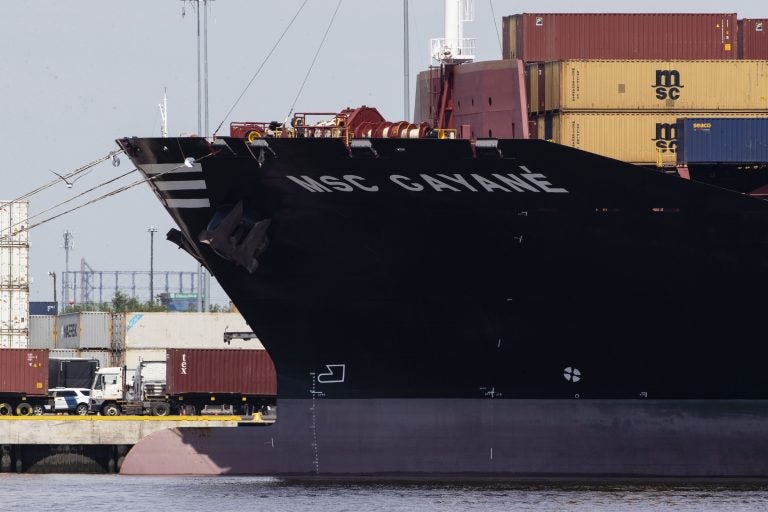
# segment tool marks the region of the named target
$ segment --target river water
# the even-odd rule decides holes
[[[731,512],[768,510],[768,484],[686,485],[650,485],[605,483],[583,484],[515,484],[503,482],[478,483],[396,482],[290,481],[271,478],[245,477],[138,477],[107,475],[0,474],[0,511],[77,511],[86,512],[126,510],[132,512],[200,511],[339,512],[359,512],[400,511],[404,512],[527,511],[726,511]]]

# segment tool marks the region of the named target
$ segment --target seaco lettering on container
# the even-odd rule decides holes
[[[494,173],[482,175],[476,173],[460,174],[419,174],[415,176],[406,176],[398,174],[390,174],[386,181],[401,189],[411,192],[433,191],[440,192],[501,192],[510,193],[514,192],[529,193],[569,193],[567,189],[552,185],[545,175],[532,172],[524,166],[520,166],[521,173]],[[286,175],[287,178],[309,192],[378,192],[386,186],[382,183],[374,183],[367,179],[357,175],[348,174],[343,176],[323,175],[318,177]]]

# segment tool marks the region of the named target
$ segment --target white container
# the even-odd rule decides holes
[[[112,317],[111,313],[95,312],[83,312],[60,315],[58,319],[58,348],[81,349],[111,349],[111,333]]]
[[[0,201],[0,245],[28,245],[28,233],[27,229],[28,215],[28,202],[24,201],[16,202]]]
[[[29,261],[29,249],[27,246],[7,245],[0,244],[0,288],[28,288]]]
[[[253,349],[264,349],[263,345],[256,339],[248,340],[233,340],[229,345],[224,343],[223,338],[225,332],[251,332],[252,330],[239,313],[200,313],[196,312],[184,313],[125,313],[125,350],[135,349],[196,348],[200,349],[209,348],[222,349],[226,348]]]
[[[108,350],[78,350],[77,353],[79,358],[96,359],[99,361],[99,366],[104,367],[119,366],[119,362],[115,362],[112,351]]]
[[[166,361],[166,349],[127,349],[122,355],[122,361],[116,365],[120,366],[124,365],[128,368],[136,368],[141,361]]]
[[[28,332],[28,313],[29,293],[27,289],[0,289],[0,332],[17,331]]]
[[[78,358],[80,357],[77,350],[71,349],[50,349],[49,352],[49,358],[67,359],[70,358]]]
[[[7,332],[0,334],[0,349],[6,349],[10,348],[15,349],[25,349],[29,348],[28,339],[28,335],[26,331],[21,331],[17,332]]]
[[[57,347],[58,330],[57,317],[52,315],[31,315],[29,318],[29,348],[49,349],[53,349]]]

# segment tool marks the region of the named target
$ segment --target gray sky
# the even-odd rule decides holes
[[[188,2],[184,19],[181,0],[37,0],[33,2],[4,2],[0,25],[0,115],[0,146],[3,155],[0,168],[4,179],[0,199],[13,199],[53,179],[51,169],[63,175],[116,149],[114,139],[123,136],[160,136],[160,118],[157,106],[167,87],[170,135],[197,132],[196,15]],[[145,184],[54,220],[30,231],[31,300],[52,300],[52,281],[47,271],[63,272],[65,265],[62,234],[66,229],[75,233],[75,248],[70,254],[70,270],[79,270],[81,257],[95,270],[149,270],[150,242],[147,226],[156,226],[154,261],[156,270],[195,271],[195,262],[164,239],[173,222]],[[375,105],[388,120],[403,118],[402,1],[345,0],[295,111],[336,111],[348,106]],[[211,131],[221,122],[302,1],[215,0],[209,5],[209,106]],[[229,121],[285,119],[335,7],[334,0],[309,0],[304,11],[220,132],[227,135]],[[696,0],[625,2],[599,0],[549,1],[476,0],[475,21],[465,26],[465,37],[476,37],[478,60],[498,59],[501,53],[496,28],[501,31],[500,16],[524,12],[589,12],[737,12],[740,18],[768,18],[768,6],[755,0],[715,1]],[[442,0],[411,0],[411,94],[416,73],[428,66],[428,38],[442,36]],[[29,199],[32,215],[133,168],[125,157],[120,167],[102,164],[69,189],[62,183]],[[226,295],[214,283],[211,298],[214,303],[226,304]],[[138,172],[116,183],[127,184],[140,178]],[[88,198],[108,192],[114,186],[98,190]],[[31,222],[51,216],[45,213]]]

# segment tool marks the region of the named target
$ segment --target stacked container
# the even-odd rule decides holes
[[[530,113],[542,113],[546,111],[594,111],[695,112],[700,110],[731,112],[756,112],[768,108],[768,60],[689,61],[669,60],[665,61],[611,60],[568,60],[527,64],[531,91],[541,91],[542,101],[531,104]]]
[[[0,349],[7,348],[24,349],[28,347],[28,316],[29,293],[28,282],[29,252],[28,233],[26,229],[28,214],[28,201],[14,202],[0,201]]]
[[[0,394],[17,394],[21,396],[46,396],[48,388],[48,352],[44,350],[24,349],[5,349],[0,356]]]
[[[57,320],[57,327],[58,339],[55,348],[62,349],[75,349],[80,357],[96,359],[100,361],[101,366],[110,366],[117,363],[113,357],[112,314],[105,312],[80,312],[60,315]]]
[[[696,119],[681,119],[678,124],[678,138],[677,159],[679,165],[735,165],[740,166],[757,164],[758,165],[768,162],[768,119],[733,118],[727,119],[700,118]]]
[[[540,102],[531,102],[531,114],[536,117],[538,137],[594,153],[641,165],[671,166],[676,164],[677,119],[688,117],[740,117],[753,118],[768,117],[768,61],[723,60],[719,61],[686,61],[573,60],[527,64],[531,91],[539,91]]]
[[[618,59],[627,60],[650,59],[672,60],[717,59],[736,59],[738,55],[737,40],[737,15],[732,13],[690,14],[659,13],[655,14],[526,14],[509,15],[503,19],[503,58],[508,59],[518,59],[528,62],[538,62],[573,59]]]
[[[245,340],[235,339],[229,344],[224,343],[223,338],[224,332],[248,332],[252,330],[239,313],[182,313],[136,312],[116,315],[113,321],[114,329],[121,339],[117,344],[123,352],[123,363],[129,367],[136,367],[141,360],[163,360],[167,349],[177,348],[200,349],[264,349],[257,339]]]
[[[744,19],[738,21],[739,58],[744,59],[760,59],[764,60],[768,59],[768,19]]]
[[[677,151],[680,129],[678,122],[684,120],[679,113],[637,112],[558,112],[539,116],[546,122],[539,122],[539,136],[558,143],[624,161],[647,166],[673,166],[677,164]],[[706,112],[696,115],[713,119],[731,118],[733,113]],[[742,114],[758,121],[766,120],[768,114],[764,113]],[[542,129],[542,125],[551,132],[545,133]]]

